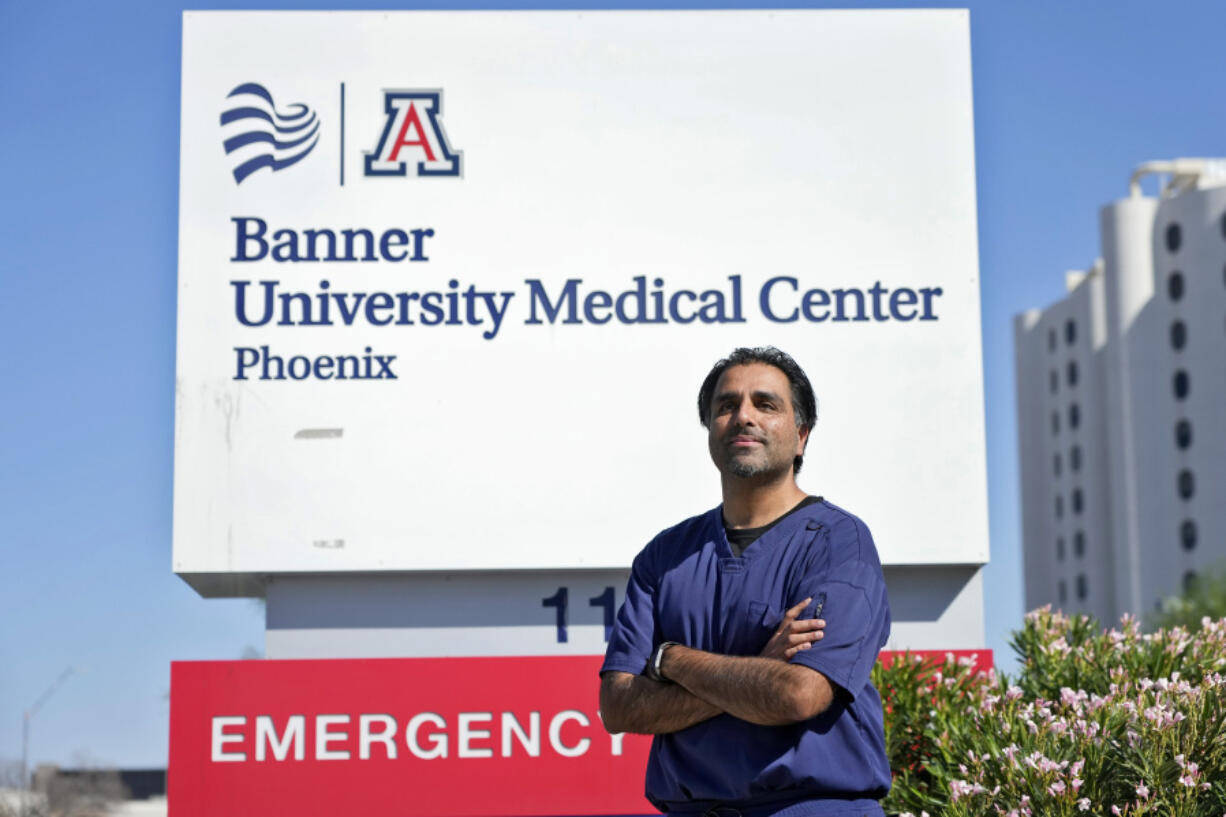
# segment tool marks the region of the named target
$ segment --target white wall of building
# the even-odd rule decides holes
[[[1152,461],[1154,454],[1149,444],[1152,436],[1138,433],[1154,425],[1150,384],[1146,373],[1154,370],[1154,335],[1151,315],[1146,309],[1153,297],[1153,263],[1151,245],[1156,200],[1134,197],[1105,206],[1099,214],[1107,306],[1107,332],[1112,341],[1107,347],[1105,379],[1110,410],[1104,417],[1112,466],[1107,472],[1111,493],[1114,564],[1113,576],[1121,610],[1142,610],[1140,554],[1143,540],[1142,523],[1152,523],[1152,512],[1141,506],[1145,498],[1139,486],[1141,463]]]
[[[266,658],[279,659],[557,655],[599,655],[605,653],[605,601],[600,597],[612,588],[614,611],[621,606],[629,574],[627,570],[416,573],[348,576],[282,576],[271,578],[266,587]],[[982,569],[980,565],[946,565],[938,566],[886,566],[884,571],[894,623],[886,650],[943,650],[982,649],[984,644]],[[557,593],[566,588],[565,641],[559,641]]]
[[[1204,176],[1187,188],[1169,189],[1158,199],[1135,195],[1105,206],[1100,215],[1102,259],[1084,278],[1071,277],[1068,295],[1058,303],[1017,316],[1014,324],[1027,607],[1051,603],[1068,611],[1085,612],[1109,623],[1125,612],[1146,614],[1200,572],[1226,557],[1226,276],[1226,190],[1222,178]],[[1074,385],[1066,377],[1071,364],[1083,375]],[[1074,429],[1069,421],[1075,404],[1081,420]],[[1080,449],[1080,468],[1073,460]]]
[[[1116,595],[1111,570],[1106,427],[1096,420],[1104,415],[1104,292],[1102,268],[1096,267],[1082,275],[1070,275],[1071,290],[1067,298],[1042,313],[1034,311],[1018,317],[1015,328],[1018,367],[1019,427],[1024,491],[1034,510],[1024,515],[1025,565],[1029,604],[1031,591],[1058,605],[1106,617],[1113,615]]]

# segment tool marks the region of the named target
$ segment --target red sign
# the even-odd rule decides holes
[[[645,814],[654,811],[643,797],[643,776],[650,739],[639,735],[610,736],[601,725],[597,709],[599,656],[177,662],[172,665],[171,730],[168,800],[172,817],[292,814],[301,817],[353,814],[365,817],[526,815]]]
[[[655,813],[642,794],[650,737],[607,734],[600,722],[597,707],[599,656],[367,659],[173,662],[168,806],[171,817],[263,817],[276,814],[329,817],[344,813],[366,817],[539,817]],[[990,668],[991,651],[981,650],[976,664]]]

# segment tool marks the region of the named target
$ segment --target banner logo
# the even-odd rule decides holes
[[[461,153],[451,149],[440,121],[442,110],[442,91],[384,91],[385,124],[375,151],[367,152],[364,163],[366,176],[461,176]]]
[[[275,172],[290,167],[307,156],[318,142],[319,120],[315,112],[303,103],[293,103],[285,113],[277,111],[271,93],[257,82],[237,85],[227,96],[235,106],[221,113],[220,122],[227,136],[223,143],[226,155],[232,155],[237,162],[232,172],[237,185],[258,169],[266,167]]]

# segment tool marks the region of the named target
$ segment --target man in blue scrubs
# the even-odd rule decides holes
[[[879,559],[867,527],[854,515],[797,487],[796,477],[816,415],[816,401],[808,378],[791,357],[772,347],[736,350],[714,367],[699,390],[699,416],[709,433],[709,452],[721,476],[722,505],[660,533],[634,560],[626,597],[615,624],[601,672],[600,713],[608,731],[654,734],[646,778],[646,796],[659,810],[672,814],[729,817],[843,817],[883,814],[878,801],[889,791],[890,771],[885,754],[881,703],[868,675],[889,633],[890,615]]]

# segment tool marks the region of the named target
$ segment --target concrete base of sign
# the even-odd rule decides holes
[[[569,655],[603,654],[607,629],[621,601],[629,570],[593,570],[330,576],[282,576],[267,580],[266,657],[275,659],[320,658]],[[894,622],[887,650],[964,650],[984,647],[983,591],[980,565],[945,565],[941,566],[887,566],[885,572]]]

